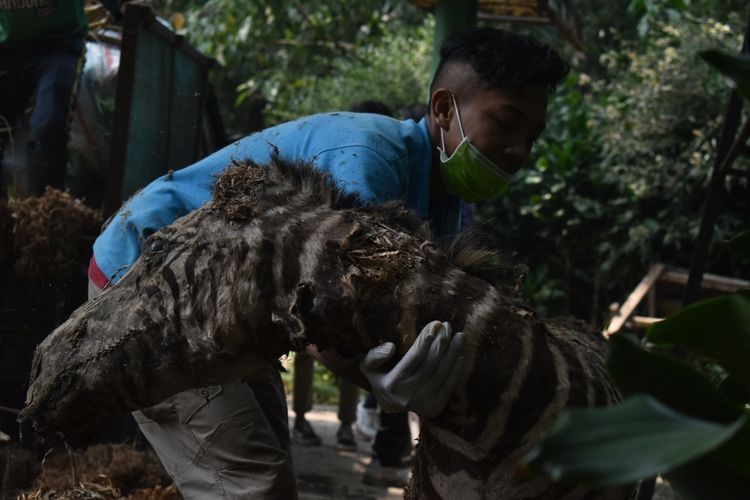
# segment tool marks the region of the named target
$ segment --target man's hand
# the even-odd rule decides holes
[[[434,417],[442,412],[462,373],[464,334],[459,332],[451,336],[450,323],[434,321],[426,325],[404,357],[389,371],[384,370],[383,365],[395,354],[395,345],[389,341],[370,350],[360,364],[360,369],[372,386],[372,391],[384,411],[392,413],[412,411],[423,417]]]

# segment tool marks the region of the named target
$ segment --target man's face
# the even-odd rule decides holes
[[[533,145],[545,127],[548,89],[540,85],[528,85],[521,88],[510,87],[475,91],[474,96],[468,100],[455,96],[465,134],[478,149],[489,159],[509,173],[515,173],[528,159]],[[445,134],[446,148],[449,156],[462,141],[460,129],[454,112],[449,129]]]

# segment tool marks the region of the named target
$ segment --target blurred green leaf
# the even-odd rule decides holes
[[[709,455],[692,461],[665,474],[666,478],[682,500],[734,500],[747,498],[750,487],[750,480],[744,476],[716,461]]]
[[[746,405],[750,400],[750,392],[747,386],[743,384],[733,377],[731,376],[726,376],[721,382],[717,388],[728,398],[737,404]]]
[[[733,470],[746,478],[746,480],[750,479],[750,454],[747,453],[750,448],[750,425],[746,422],[730,440],[728,440],[715,450],[711,452],[709,456],[714,463],[720,464],[724,467]]]
[[[670,356],[648,352],[641,347],[635,337],[621,334],[611,337],[607,359],[607,367],[618,387],[625,396],[646,392],[677,411],[696,418],[726,422],[736,420],[743,411],[723,394],[704,376],[691,366]]]
[[[651,326],[647,333],[649,341],[658,344],[679,344],[699,355],[715,359],[730,373],[746,384],[750,384],[750,310],[750,300],[741,294],[731,294],[699,302],[691,305],[672,316]]]
[[[729,425],[691,418],[676,412],[650,396],[636,395],[615,406],[583,410],[567,410],[544,440],[523,460],[555,480],[587,484],[597,487],[627,484],[674,469],[714,449],[733,436],[748,418],[744,415]]]
[[[740,234],[733,238],[729,242],[729,248],[731,252],[741,257],[750,258],[750,229]]]
[[[715,49],[708,50],[699,52],[699,56],[724,75],[732,80],[737,91],[740,95],[746,99],[750,99],[750,56],[744,55],[734,55]]]

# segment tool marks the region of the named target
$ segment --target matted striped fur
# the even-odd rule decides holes
[[[36,349],[27,403],[20,420],[40,432],[61,432],[70,437],[81,436],[90,425],[110,415],[154,404],[184,389],[235,380],[276,363],[281,355],[311,343],[346,354],[359,354],[384,341],[395,341],[401,354],[409,347],[424,324],[435,319],[451,322],[455,331],[466,331],[468,366],[446,410],[437,418],[424,421],[411,482],[406,494],[410,498],[546,498],[627,498],[624,490],[598,492],[558,485],[520,474],[517,463],[566,406],[608,405],[618,397],[603,368],[603,340],[581,323],[544,323],[514,295],[483,280],[482,264],[491,253],[468,249],[451,256],[432,245],[424,224],[398,205],[358,209],[355,198],[342,195],[325,177],[309,166],[274,162],[271,166],[237,163],[218,179],[213,202],[147,238],[143,254],[117,285],[80,308]]]

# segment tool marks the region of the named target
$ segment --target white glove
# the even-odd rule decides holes
[[[372,386],[372,392],[383,410],[390,413],[412,411],[423,417],[434,417],[442,412],[462,373],[464,334],[459,332],[452,336],[450,324],[433,321],[425,326],[411,347],[392,369],[385,371],[382,366],[395,354],[395,344],[388,342],[371,349],[360,363],[360,369]]]

